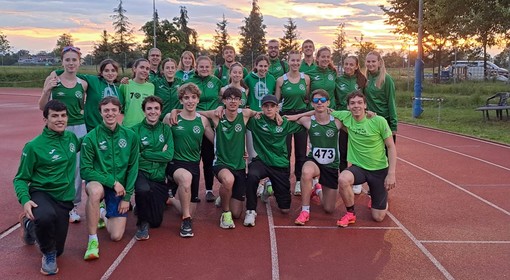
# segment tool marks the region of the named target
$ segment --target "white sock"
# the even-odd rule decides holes
[[[106,220],[106,210],[104,208],[100,208],[100,218],[103,218],[101,219]]]
[[[206,190],[206,193],[213,193],[213,191],[211,190]]]
[[[306,212],[310,213],[310,206],[309,205],[307,206],[302,206],[302,211],[306,211]]]
[[[89,233],[89,242],[91,242],[93,240],[99,241],[98,240],[97,234],[90,235]]]

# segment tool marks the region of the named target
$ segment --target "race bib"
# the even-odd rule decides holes
[[[329,164],[334,162],[336,153],[336,150],[332,148],[314,148],[313,151],[313,158],[320,164],[324,165]]]

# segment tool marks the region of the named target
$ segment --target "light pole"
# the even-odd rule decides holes
[[[418,30],[418,50],[417,57],[415,65],[415,78],[414,91],[413,114],[413,118],[418,118],[423,111],[421,101],[422,86],[423,68],[424,64],[422,59],[423,55],[423,44],[422,46],[423,38],[423,0],[419,0],[419,12],[418,21],[419,25]]]
[[[155,0],[153,0],[153,35],[154,41],[153,46],[154,48],[158,47],[156,45],[156,17],[157,17],[156,15]]]

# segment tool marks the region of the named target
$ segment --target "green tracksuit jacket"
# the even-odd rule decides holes
[[[129,201],[134,189],[134,184],[138,174],[139,145],[137,137],[131,129],[117,125],[113,131],[108,128],[102,123],[84,137],[82,144],[80,167],[80,173],[82,178],[87,181],[96,181],[100,183],[105,187],[113,188],[116,180],[122,184],[126,190],[126,194],[123,198],[124,201]]]
[[[31,189],[45,191],[56,200],[61,201],[73,201],[75,196],[75,189],[74,184],[75,178],[76,158],[76,154],[79,150],[80,146],[79,140],[73,132],[65,131],[60,134],[45,127],[40,135],[36,137],[26,144],[23,150],[18,170],[13,182],[18,201],[23,205],[31,199],[30,192]]]

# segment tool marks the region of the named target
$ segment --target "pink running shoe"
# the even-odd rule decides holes
[[[301,212],[297,219],[296,217],[295,224],[298,225],[305,225],[306,222],[309,221],[310,213],[306,211],[301,211]]]
[[[355,214],[351,212],[347,212],[342,218],[337,221],[337,226],[342,227],[346,227],[350,224],[354,224],[356,220],[356,218]]]

